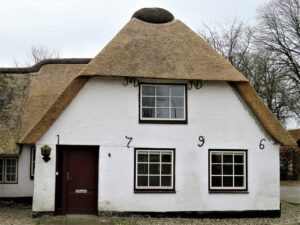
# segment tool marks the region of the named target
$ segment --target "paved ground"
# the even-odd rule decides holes
[[[286,182],[281,182],[281,191],[280,189],[281,195],[281,201],[287,202],[290,203],[300,204],[300,181],[284,181]]]
[[[171,218],[161,218],[159,219],[155,218],[133,217],[85,217],[55,216],[57,217],[49,216],[44,216],[40,218],[34,219],[31,218],[31,208],[19,206],[13,207],[0,207],[0,225],[84,225],[82,224],[91,225],[178,225],[182,224],[187,225],[254,225],[265,225],[269,224],[282,225],[300,225],[300,204],[295,204],[283,203],[282,208],[282,214],[281,218],[267,218],[235,219],[193,219]]]
[[[12,207],[0,207],[0,225],[81,225],[85,224],[90,225],[178,225],[182,224],[187,225],[258,225],[300,225],[300,181],[296,182],[282,182],[281,185],[282,213],[281,218],[273,218],[229,219],[193,219],[171,218],[162,218],[158,219],[156,218],[134,217],[102,217],[90,216],[86,217],[70,216],[45,216],[35,219],[31,218],[31,206],[21,205],[15,205]]]

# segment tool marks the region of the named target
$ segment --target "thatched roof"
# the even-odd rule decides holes
[[[84,70],[81,71],[80,75],[91,76],[97,75],[106,76],[122,76],[146,78],[183,79],[190,80],[212,80],[235,81],[247,81],[245,77],[241,74],[225,59],[209,46],[209,44],[184,24],[178,20],[174,20],[170,22],[158,24],[145,22],[133,17],[125,26],[107,45],[87,66]]]
[[[0,68],[0,90],[1,94],[0,99],[0,103],[3,107],[0,107],[0,154],[19,154],[18,140],[24,136],[46,112],[68,85],[77,75],[85,65],[84,63],[90,61],[90,59],[52,59],[50,60],[44,60],[32,67],[26,68]],[[29,73],[21,73],[25,71]]]
[[[33,144],[41,138],[89,79],[94,76],[152,78],[180,80],[206,80],[227,81],[232,84],[268,133],[278,142],[283,145],[292,146],[296,145],[295,141],[263,103],[243,75],[238,72],[231,64],[216,52],[201,38],[180,21],[173,19],[169,22],[162,22],[168,14],[152,12],[147,9],[147,16],[140,12],[135,15],[106,47],[88,64],[47,64],[42,66],[39,72],[28,74],[30,81],[23,109],[24,112],[21,117],[20,134],[19,142],[23,144]],[[154,23],[158,20],[162,23]],[[155,16],[160,18],[150,18]]]

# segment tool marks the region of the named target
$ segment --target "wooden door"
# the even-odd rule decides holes
[[[63,158],[62,162],[62,176],[61,178],[62,188],[61,199],[62,197],[61,206],[61,214],[97,214],[98,181],[98,146],[63,146],[61,154]],[[60,196],[58,192],[56,196]]]

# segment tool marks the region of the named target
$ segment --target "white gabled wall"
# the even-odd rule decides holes
[[[0,184],[0,198],[3,197],[13,198],[16,197],[32,197],[33,195],[33,180],[30,179],[30,161],[31,153],[30,146],[27,146],[27,145],[22,147],[22,151],[18,157],[18,182],[15,184]]]
[[[60,134],[60,144],[77,145],[100,145],[99,164],[99,186],[98,207],[100,211],[106,210],[119,211],[208,211],[231,210],[278,210],[280,206],[279,197],[279,147],[265,132],[244,103],[231,87],[225,82],[204,82],[203,87],[198,90],[193,89],[188,91],[188,124],[139,124],[138,119],[138,88],[131,85],[122,86],[123,79],[94,77],[88,82],[43,137],[37,142],[37,153],[41,146],[46,144],[52,147],[51,160],[47,163],[42,161],[40,154],[37,154],[33,211],[54,211],[55,181],[55,145]],[[134,147],[176,148],[176,194],[135,194],[133,190],[134,170]],[[248,194],[208,194],[208,149],[248,149]],[[206,142],[202,148],[197,147],[199,135],[205,136]],[[259,150],[259,143],[262,138],[267,139],[264,150]],[[125,136],[133,137],[130,150],[126,146],[128,141]],[[107,157],[109,152],[112,157]]]

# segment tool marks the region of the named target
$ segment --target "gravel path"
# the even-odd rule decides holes
[[[181,224],[188,225],[261,225],[273,224],[278,225],[300,225],[300,205],[286,203],[282,203],[282,218],[264,218],[242,219],[193,219],[171,218],[154,218],[132,217],[89,217],[83,218],[79,217],[57,216],[56,217],[50,216],[43,216],[42,218],[34,219],[31,218],[31,211],[30,207],[23,206],[19,205],[14,207],[0,207],[0,225],[79,225],[83,224],[94,225],[177,225]]]

